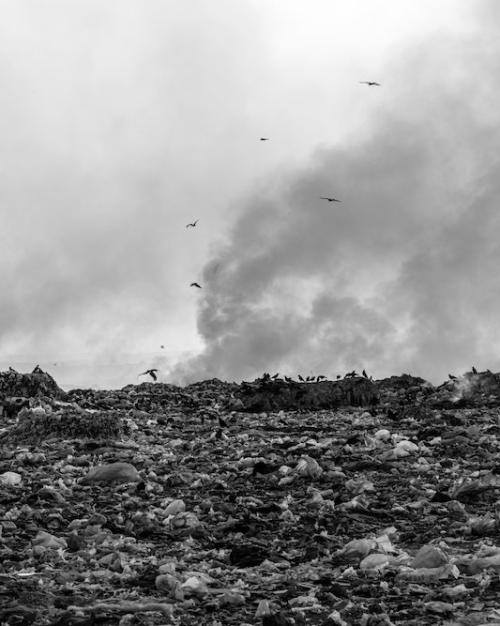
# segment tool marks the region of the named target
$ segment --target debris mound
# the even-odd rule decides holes
[[[500,400],[500,373],[495,373],[488,370],[479,373],[468,372],[461,376],[453,377],[438,387],[432,399],[432,404],[433,408],[466,408],[489,407],[499,406]]]
[[[50,407],[36,407],[32,409],[24,408],[18,414],[17,423],[8,433],[7,438],[10,442],[25,443],[36,443],[50,439],[114,439],[120,437],[124,432],[124,426],[119,411],[110,411],[104,412],[73,410],[67,408],[53,412]]]
[[[57,384],[52,376],[37,366],[32,373],[20,373],[12,369],[6,371],[0,372],[0,395],[3,397],[19,397],[30,398],[43,396],[55,399],[66,400],[67,394]]]
[[[264,373],[263,377],[251,382],[243,382],[240,387],[239,398],[243,404],[242,411],[251,412],[290,410],[308,410],[331,409],[346,406],[369,406],[377,404],[379,400],[379,393],[376,385],[370,380],[364,377],[353,377],[335,381],[305,382],[285,381],[281,379],[273,379]]]

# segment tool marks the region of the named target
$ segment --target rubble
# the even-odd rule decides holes
[[[338,381],[293,381],[265,375],[254,381],[240,384],[211,380],[184,387],[148,382],[113,391],[73,390],[66,394],[40,369],[30,374],[1,372],[0,477],[0,623],[9,625],[160,624],[210,625],[303,624],[375,625],[491,624],[498,622],[497,597],[500,586],[500,467],[499,376],[490,372],[466,373],[437,386],[406,374],[377,381],[353,375]]]

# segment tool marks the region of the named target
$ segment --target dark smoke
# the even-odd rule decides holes
[[[198,314],[198,329],[206,344],[203,353],[172,370],[172,378],[187,381],[215,376],[227,379],[251,378],[265,371],[335,374],[364,367],[376,377],[406,371],[436,380],[446,377],[447,371],[465,371],[473,365],[498,368],[497,316],[500,306],[497,272],[500,260],[500,219],[498,209],[498,116],[493,105],[499,94],[490,82],[498,73],[498,46],[489,30],[459,41],[430,41],[388,70],[383,89],[393,90],[393,102],[375,109],[369,127],[349,144],[318,151],[306,167],[271,185],[274,190],[248,199],[227,240],[204,268],[204,295]],[[340,204],[318,200],[324,194],[343,199]]]

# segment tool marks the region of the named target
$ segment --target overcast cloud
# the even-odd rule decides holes
[[[496,334],[498,244],[497,233],[498,58],[498,9],[494,2],[442,2],[368,1],[351,4],[324,2],[267,2],[199,1],[189,7],[179,2],[86,2],[4,2],[0,31],[0,192],[2,201],[0,343],[0,366],[43,364],[64,384],[122,385],[147,366],[161,367],[163,380],[191,380],[215,376],[237,380],[269,370],[330,374],[365,367],[376,376],[408,371],[436,380],[471,366],[500,369]],[[358,80],[380,80],[382,88],[367,88]],[[336,195],[343,203],[323,203],[320,195]],[[198,228],[185,230],[185,223],[199,218]],[[193,279],[204,285],[202,291],[188,288]]]

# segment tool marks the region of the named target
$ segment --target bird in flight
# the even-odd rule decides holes
[[[267,141],[271,138],[266,137],[260,137],[260,141]]]
[[[162,349],[164,349],[165,346],[163,344],[159,347]]]
[[[381,84],[375,81],[360,81],[359,80],[360,84],[365,84],[368,86],[381,86]]]
[[[193,228],[196,227],[197,224],[199,220],[198,219],[191,223],[188,223],[186,226],[186,228],[193,227]]]
[[[321,197],[319,198],[327,201],[330,202],[340,202],[342,201],[332,197]]]
[[[200,289],[202,288],[201,285],[200,285],[196,282],[192,282],[190,285],[190,287],[195,287]]]
[[[155,368],[151,368],[153,369],[149,369],[142,373],[137,376],[146,375],[148,375],[149,374],[153,379],[155,382],[157,379],[156,371],[157,373],[159,370]]]

